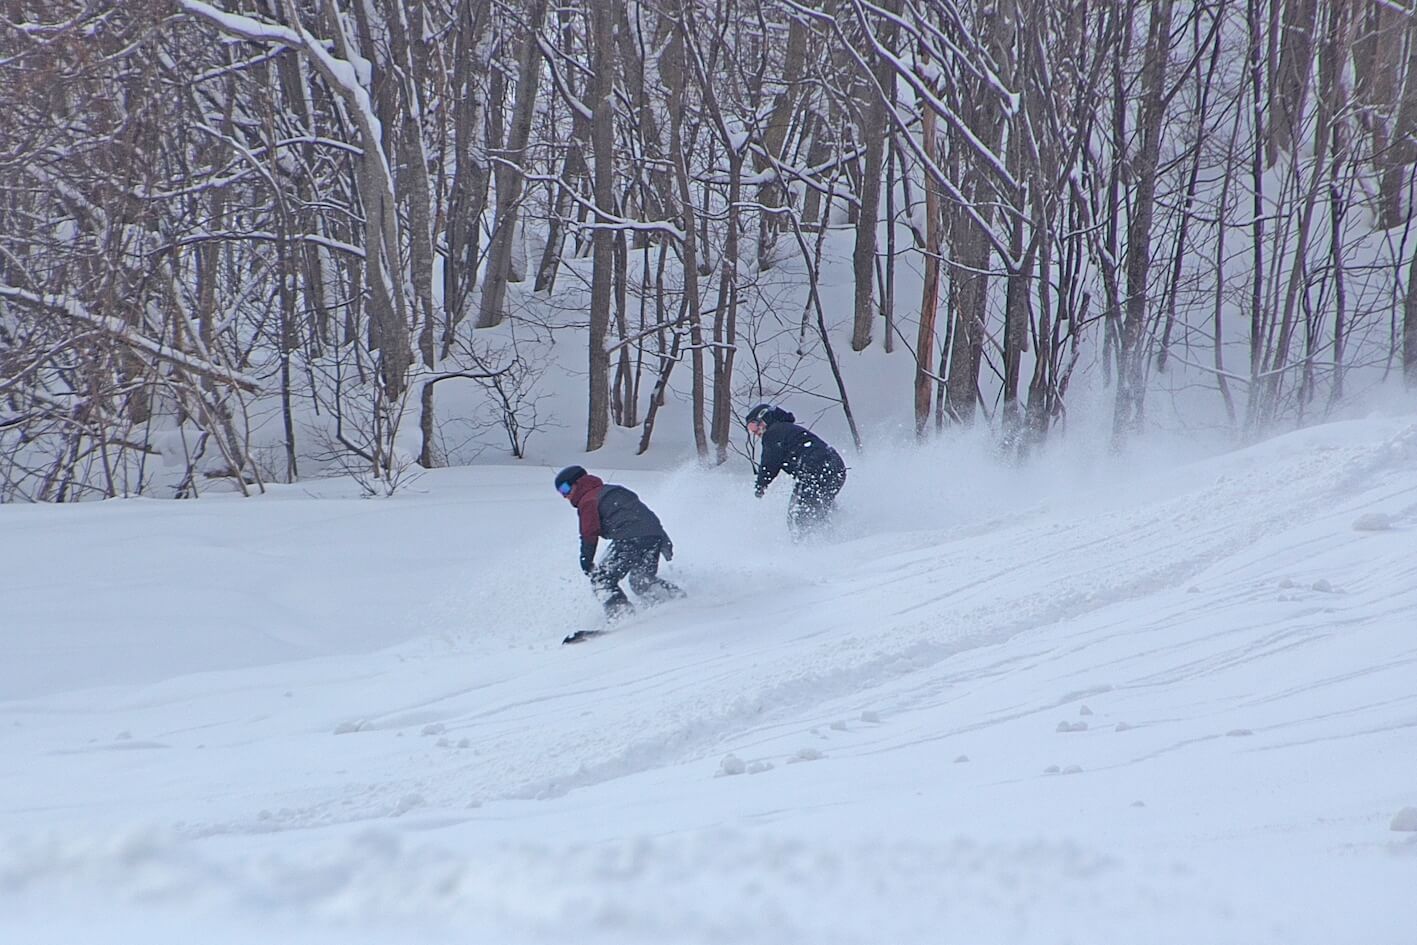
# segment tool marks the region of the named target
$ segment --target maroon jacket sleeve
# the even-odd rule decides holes
[[[582,570],[589,573],[593,566],[596,549],[601,532],[598,504],[601,490],[597,488],[580,499],[577,507],[581,540],[580,561]]]

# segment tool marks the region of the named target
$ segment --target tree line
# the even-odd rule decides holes
[[[660,410],[674,391],[704,461],[725,461],[743,404],[815,383],[810,393],[836,405],[859,443],[844,359],[878,345],[909,378],[916,434],[987,421],[1007,449],[1025,453],[1066,419],[1070,383],[1087,373],[1109,392],[1115,443],[1144,429],[1149,398],[1184,394],[1213,402],[1237,431],[1254,434],[1333,409],[1352,377],[1397,374],[1417,386],[1417,255],[1411,238],[1417,116],[1417,13],[1389,0],[584,0],[0,0],[0,465],[0,499],[64,500],[162,489],[186,497],[217,475],[246,490],[337,462],[388,488],[413,460],[427,468],[455,459],[438,408],[439,384],[457,378],[479,385],[493,425],[516,456],[535,427],[548,332],[570,323],[583,331],[587,450],[600,449],[613,425],[638,430],[640,451],[650,448]],[[823,298],[820,273],[850,272],[850,299]]]

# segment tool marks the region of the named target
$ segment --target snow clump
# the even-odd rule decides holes
[[[1405,807],[1395,814],[1390,825],[1390,830],[1405,832],[1417,832],[1417,807]]]
[[[399,816],[417,808],[425,806],[426,802],[424,798],[419,794],[415,793],[410,793],[405,795],[398,800],[393,810],[393,816]]]

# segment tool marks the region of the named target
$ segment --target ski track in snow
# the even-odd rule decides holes
[[[1148,942],[1187,944],[1196,901],[1240,941],[1254,941],[1295,924],[1283,918],[1261,923],[1232,917],[1204,879],[1171,866],[1115,886],[1120,864],[1071,842],[984,843],[965,837],[940,845],[864,842],[828,853],[804,842],[727,831],[700,838],[643,839],[620,849],[585,847],[558,852],[529,845],[506,851],[490,863],[455,857],[387,831],[368,831],[314,855],[267,860],[263,871],[214,875],[205,863],[179,857],[152,840],[131,840],[110,859],[96,859],[85,849],[53,854],[109,882],[140,887],[150,903],[194,897],[210,909],[259,902],[271,915],[265,930],[278,932],[291,910],[309,902],[350,941],[423,941],[429,915],[489,931],[497,942],[556,942],[572,927],[578,942],[702,941],[847,943],[900,941],[979,940],[1036,943],[1057,942],[1058,930],[1084,923],[1094,941],[1110,941],[1141,924],[1151,930]],[[888,889],[914,908],[861,921],[852,906],[863,892]],[[818,903],[813,910],[793,909],[761,884],[765,876]],[[693,883],[730,891],[751,908],[740,911],[719,910]],[[239,925],[235,933],[218,928],[205,941],[248,941]],[[534,896],[507,898],[507,887],[535,890]]]
[[[959,839],[949,848],[856,841],[844,851],[732,831],[644,839],[629,847],[502,845],[480,862],[417,845],[409,837],[436,827],[455,831],[501,809],[693,763],[709,778],[730,751],[756,773],[786,777],[787,765],[845,757],[888,759],[932,745],[981,771],[979,787],[1003,790],[1041,778],[1129,768],[1182,777],[1190,759],[1223,751],[1233,766],[1331,740],[1410,745],[1417,725],[1416,638],[1392,641],[1384,663],[1346,662],[1343,639],[1417,614],[1417,427],[1370,447],[1294,445],[1253,449],[1215,463],[1216,481],[1163,498],[1081,496],[1078,509],[1038,507],[951,534],[861,534],[839,544],[801,549],[805,562],[749,559],[738,572],[695,563],[681,530],[679,572],[697,596],[630,619],[606,638],[563,649],[539,625],[509,632],[503,650],[474,634],[368,655],[184,677],[132,689],[92,690],[0,704],[6,751],[59,790],[7,815],[0,892],[41,888],[45,882],[120,888],[139,901],[197,901],[237,911],[255,900],[291,910],[316,902],[331,920],[375,924],[415,916],[427,898],[446,916],[479,917],[508,942],[553,940],[575,927],[579,941],[661,941],[688,927],[698,941],[862,941],[847,909],[830,907],[836,887],[880,883],[921,906],[871,929],[876,941],[926,940],[940,926],[1016,942],[1055,942],[1037,920],[1057,912],[1101,940],[1147,925],[1155,942],[1188,942],[1181,922],[1172,936],[1156,917],[1212,900],[1218,915],[1229,907],[1205,878],[1169,875],[1165,864],[1123,866],[1068,842]],[[368,828],[304,859],[282,848],[261,867],[228,865],[184,845],[254,843],[271,834],[368,822]],[[95,840],[25,835],[25,818],[66,812],[96,828],[120,812],[146,811],[153,829]],[[750,915],[715,912],[674,887],[673,878],[718,881],[761,907]],[[98,751],[145,775],[100,795],[77,783]],[[765,876],[813,886],[819,914],[787,909],[783,897],[752,886]],[[1232,915],[1236,942],[1297,934],[1296,922],[1253,926]],[[1388,543],[1381,567],[1344,572],[1356,542]],[[1392,513],[1397,526],[1376,535],[1354,530],[1353,520],[1372,508]],[[1048,757],[1008,736],[1022,730],[1056,732]],[[1265,689],[1254,677],[1300,662],[1295,684]],[[300,770],[260,773],[274,759],[302,758]],[[509,889],[542,888],[536,901],[508,901]],[[1021,910],[1035,925],[1001,926],[1000,916]],[[292,731],[292,710],[323,723]],[[1233,829],[1266,836],[1272,826],[1255,821]],[[737,602],[704,592],[746,587]],[[1149,601],[1150,619],[1136,626],[1136,601]],[[618,895],[596,893],[608,879]]]
[[[688,602],[633,619],[613,636],[569,652],[548,652],[548,680],[437,688],[439,674],[457,676],[460,667],[403,663],[438,693],[414,705],[381,705],[379,675],[366,679],[368,715],[360,731],[344,736],[362,741],[407,734],[386,748],[389,782],[336,798],[290,797],[234,820],[185,825],[194,834],[286,829],[390,815],[412,793],[431,806],[463,807],[470,801],[541,798],[712,753],[813,713],[848,714],[847,706],[889,705],[891,713],[933,706],[964,680],[1037,669],[1041,661],[1061,658],[1053,641],[1046,652],[1011,652],[998,664],[955,666],[961,653],[988,653],[1017,635],[1104,611],[1112,604],[1178,590],[1228,554],[1240,556],[1257,540],[1330,509],[1408,454],[1391,443],[1362,450],[1330,450],[1290,461],[1279,476],[1266,475],[1264,455],[1205,489],[1137,508],[1080,519],[1047,515],[956,544],[892,554],[886,539],[864,539],[830,550],[838,570],[780,589],[752,605],[752,617],[714,618],[715,607]],[[1304,644],[1303,628],[1286,627],[1277,638],[1239,634],[1229,646],[1222,635],[1199,655],[1169,654],[1173,669],[1126,685],[1171,686]],[[699,659],[636,676],[639,652],[693,644]],[[469,738],[471,750],[434,751],[412,729],[436,723],[445,744]],[[1122,636],[1130,649],[1149,645],[1124,626],[1078,646],[1098,646]],[[527,729],[549,704],[567,706],[554,729]],[[1221,595],[1264,594],[1240,571]],[[1356,511],[1330,512],[1335,533],[1359,540],[1347,527]],[[1044,700],[991,721],[1048,711],[1057,705]],[[214,716],[203,724],[220,729],[253,722]],[[1417,495],[1410,487],[1381,497],[1413,503]],[[1021,589],[1012,578],[1025,564],[1035,579]],[[131,749],[163,745],[165,736],[117,746]],[[680,642],[676,624],[688,624],[699,639]],[[877,615],[883,625],[868,630],[857,626],[865,614]],[[1182,595],[1170,620],[1192,618]],[[1341,596],[1321,595],[1320,613],[1341,602]],[[717,641],[717,653],[702,654],[702,638]],[[393,773],[412,768],[430,769],[411,778]],[[655,717],[642,717],[644,706],[655,706]],[[1410,565],[1388,579],[1412,574]]]

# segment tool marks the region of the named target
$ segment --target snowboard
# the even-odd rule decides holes
[[[684,599],[682,594],[670,600],[652,604],[642,601],[638,607],[628,609],[614,617],[610,618],[605,626],[578,629],[563,638],[562,645],[582,643],[608,634],[622,628],[628,623],[634,623],[647,614],[659,612],[661,608]]]

